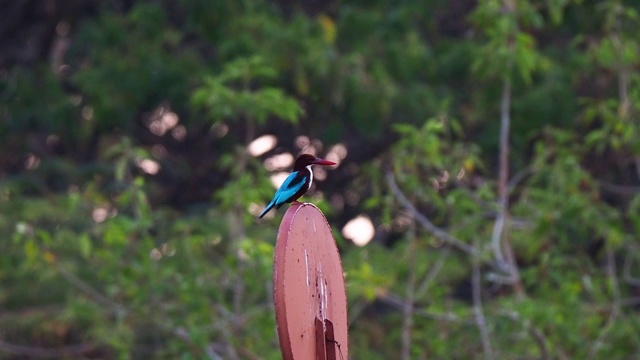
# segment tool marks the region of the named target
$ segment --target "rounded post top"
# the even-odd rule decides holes
[[[347,330],[347,304],[343,272],[337,247],[327,220],[318,207],[310,203],[297,203],[291,205],[282,219],[277,238],[274,263],[274,299],[278,332],[283,359],[333,359],[346,358],[348,353]]]

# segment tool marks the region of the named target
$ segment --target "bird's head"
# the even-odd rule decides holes
[[[310,165],[335,165],[334,162],[322,159],[309,154],[302,154],[297,157],[295,162],[294,169],[299,170],[304,168]]]

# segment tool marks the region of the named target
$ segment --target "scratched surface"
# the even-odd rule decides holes
[[[348,350],[347,335],[347,307],[343,273],[338,251],[327,220],[319,209],[310,203],[297,203],[290,207],[282,220],[278,233],[274,265],[274,299],[280,344],[284,359],[316,359],[316,346],[315,323],[316,316],[323,321],[327,319],[333,322],[337,352],[341,353],[343,359],[347,359]]]

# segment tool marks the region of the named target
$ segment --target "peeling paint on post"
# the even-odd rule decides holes
[[[283,218],[278,232],[274,263],[274,298],[278,336],[284,360],[299,360],[316,359],[323,360],[348,359],[347,320],[347,305],[343,272],[339,255],[329,224],[323,214],[315,205],[308,203],[294,203],[287,211]]]

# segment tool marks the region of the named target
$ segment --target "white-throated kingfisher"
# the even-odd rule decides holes
[[[295,201],[305,194],[311,187],[313,180],[313,176],[312,165],[335,165],[335,163],[327,160],[321,159],[309,154],[301,154],[296,159],[292,173],[286,179],[276,192],[271,201],[259,216],[260,219],[275,206],[278,210],[284,203],[291,203]]]

